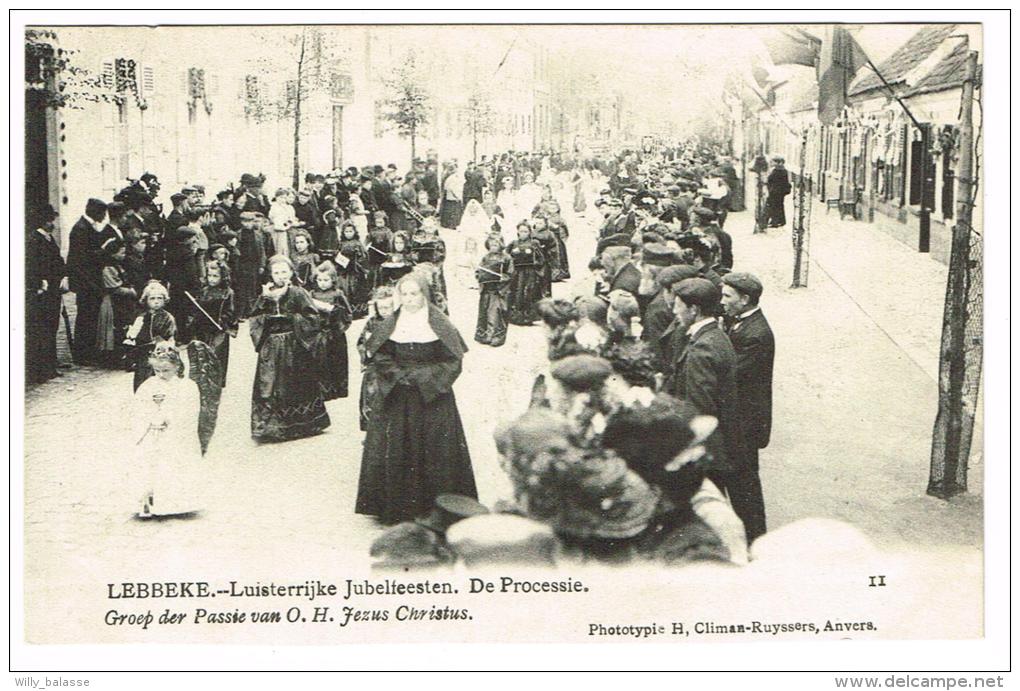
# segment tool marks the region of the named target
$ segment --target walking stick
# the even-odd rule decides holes
[[[201,306],[197,301],[188,291],[184,291],[185,294],[197,309],[220,331],[225,331],[225,329],[214,319]]]

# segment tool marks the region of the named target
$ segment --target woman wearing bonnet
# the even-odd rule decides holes
[[[377,516],[386,524],[414,518],[429,512],[438,494],[451,493],[478,498],[465,436],[452,387],[462,368],[462,360],[467,348],[458,331],[440,309],[430,302],[428,281],[417,272],[402,277],[396,286],[401,307],[375,329],[366,344],[367,369],[378,387],[383,406],[369,419],[362,460],[356,509],[357,513]]]

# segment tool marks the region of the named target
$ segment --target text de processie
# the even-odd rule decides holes
[[[455,594],[460,591],[450,582],[429,580],[404,582],[388,579],[377,581],[346,579],[340,589],[335,583],[310,580],[298,583],[252,582],[228,581],[225,587],[217,587],[206,581],[134,582],[107,583],[108,599],[141,599],[210,598],[219,596],[248,598],[271,597],[301,598],[313,601],[318,598],[335,597],[340,593],[345,601],[353,596],[434,594]],[[588,588],[580,581],[571,577],[564,580],[525,580],[503,576],[493,580],[470,578],[466,592],[470,594],[493,593],[521,594],[540,593],[588,593]]]

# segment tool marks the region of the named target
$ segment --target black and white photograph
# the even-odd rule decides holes
[[[11,26],[12,54],[24,53],[24,110],[13,100],[12,152],[11,223],[12,333],[12,404],[24,413],[11,460],[11,535],[21,568],[11,636],[36,657],[65,646],[335,646],[339,667],[358,666],[342,644],[535,643],[675,646],[679,654],[759,643],[798,643],[803,665],[832,642],[979,641],[987,636],[989,601],[986,558],[1008,550],[1005,526],[990,543],[986,492],[1009,492],[1001,402],[986,405],[986,380],[1004,380],[1009,360],[986,361],[985,213],[990,167],[985,119],[1009,116],[987,106],[986,63],[987,24],[964,13],[912,13],[884,22],[847,11],[826,21],[766,12],[587,22],[581,12],[518,21],[418,12],[415,21],[292,11],[279,21],[230,12],[111,17],[111,13],[21,14]],[[986,408],[999,415],[997,454],[986,446]],[[123,650],[111,669],[140,669]],[[12,93],[23,91],[12,61]]]

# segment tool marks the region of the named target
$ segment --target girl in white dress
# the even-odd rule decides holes
[[[138,518],[146,519],[158,516],[170,516],[193,513],[201,508],[197,496],[202,453],[197,429],[201,404],[199,388],[195,382],[184,374],[185,369],[177,349],[170,343],[159,343],[148,360],[156,373],[140,385],[135,394],[133,435],[135,466],[141,491]]]

